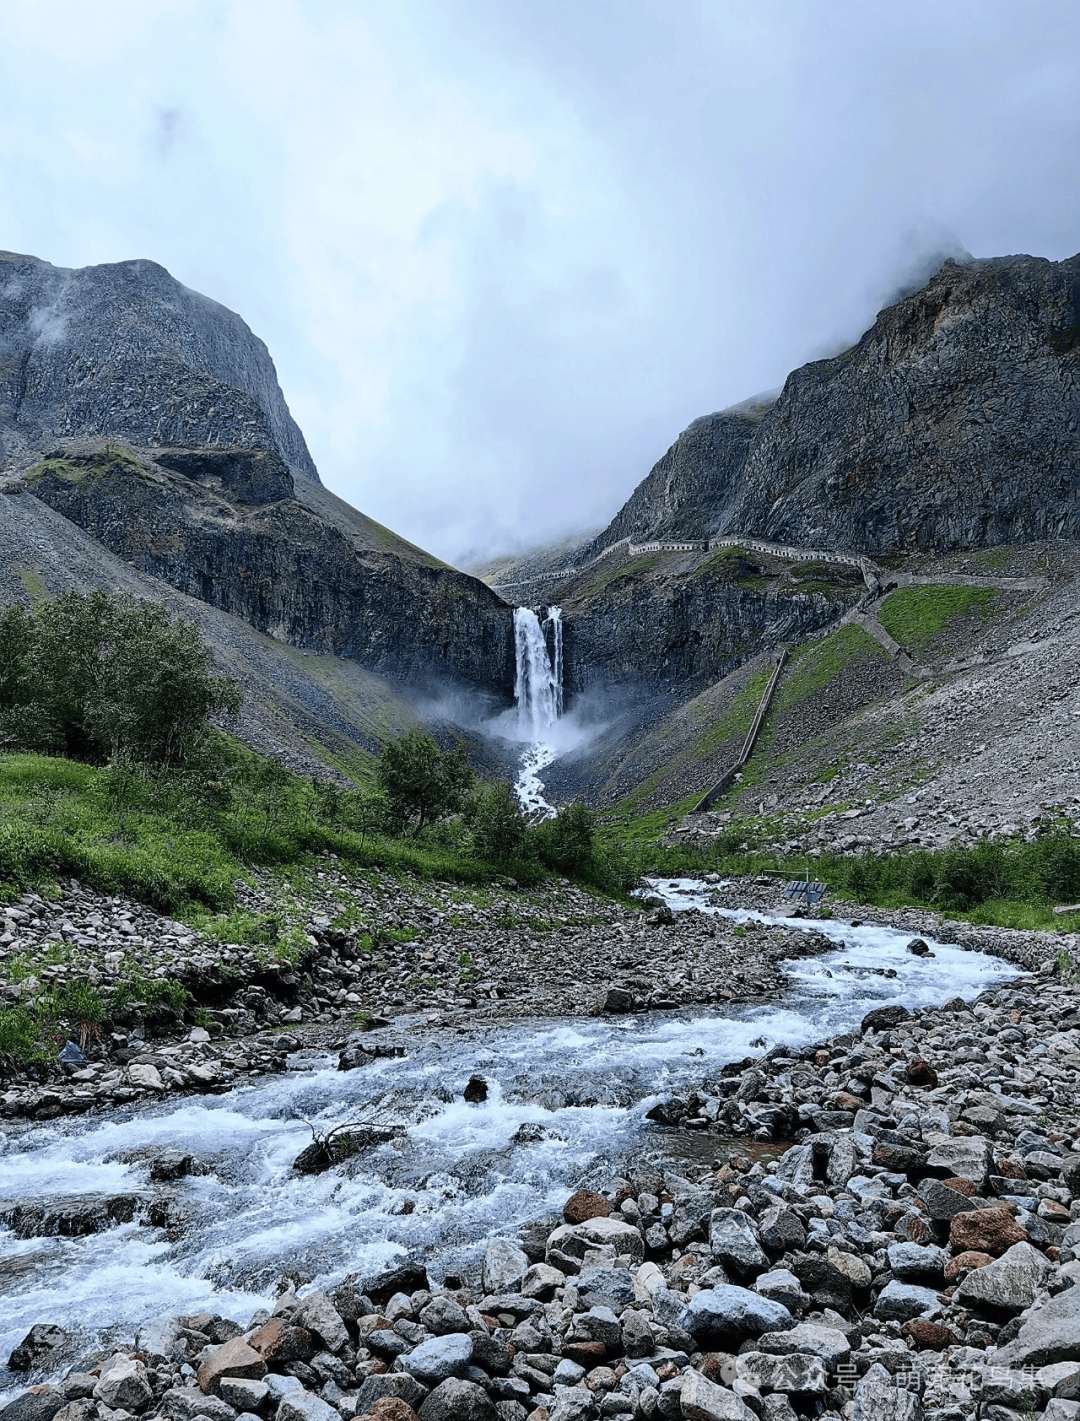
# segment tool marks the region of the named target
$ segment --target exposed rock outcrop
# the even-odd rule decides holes
[[[0,470],[30,461],[35,454],[50,452],[57,442],[102,435],[149,447],[225,448],[275,452],[296,475],[318,482],[318,474],[302,435],[285,403],[268,349],[237,314],[181,284],[156,262],[136,260],[76,269],[59,268],[31,256],[0,251]]]
[[[925,286],[884,309],[856,345],[835,358],[810,363],[791,373],[772,407],[755,402],[695,421],[679,438],[590,547],[593,554],[621,537],[705,537],[715,532],[751,534],[781,542],[876,553],[913,549],[968,548],[1080,535],[1080,256],[1061,262],[1015,255],[988,260],[947,261]]]

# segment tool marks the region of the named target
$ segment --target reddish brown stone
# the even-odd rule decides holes
[[[1015,1244],[1028,1239],[1028,1235],[1005,1208],[993,1208],[954,1215],[950,1227],[950,1243],[953,1249],[960,1252],[971,1250],[990,1254],[997,1257]]]
[[[957,1177],[950,1177],[943,1180],[942,1184],[955,1192],[970,1198],[977,1197],[978,1189],[975,1183],[969,1180]]]
[[[1048,1199],[1043,1199],[1038,1206],[1039,1217],[1046,1218],[1054,1222],[1067,1224],[1070,1219],[1070,1210],[1056,1200]]]
[[[603,1343],[596,1341],[565,1342],[562,1351],[562,1355],[589,1370],[603,1362],[606,1356],[606,1349]]]
[[[309,1361],[315,1350],[311,1334],[305,1329],[289,1325],[279,1318],[270,1318],[249,1340],[249,1345],[268,1363],[282,1364],[291,1361]]]
[[[906,1323],[901,1330],[903,1335],[911,1339],[917,1348],[941,1351],[948,1347],[959,1343],[959,1337],[946,1326],[919,1318]]]
[[[944,1267],[944,1276],[947,1281],[953,1281],[963,1272],[984,1267],[993,1262],[992,1256],[984,1252],[969,1250],[960,1253],[947,1260]]]
[[[921,1058],[915,1058],[907,1064],[907,1077],[910,1084],[917,1087],[935,1088],[939,1082],[938,1075],[930,1063]]]
[[[735,1373],[735,1359],[732,1355],[721,1352],[710,1352],[703,1357],[697,1368],[707,1379],[719,1385],[729,1385]]]
[[[833,1105],[835,1109],[845,1111],[857,1111],[863,1107],[864,1102],[857,1097],[847,1092],[841,1091],[833,1099]]]
[[[1003,1158],[995,1161],[995,1171],[999,1176],[1007,1178],[1024,1179],[1028,1177],[1023,1165],[1016,1161],[1008,1158]]]
[[[672,1380],[679,1375],[679,1368],[674,1362],[669,1360],[661,1363],[655,1370],[661,1382]]]
[[[401,1399],[388,1397],[378,1399],[360,1421],[418,1421],[416,1413],[410,1406]]]
[[[580,1189],[567,1200],[563,1210],[563,1217],[567,1224],[576,1225],[595,1218],[607,1218],[612,1212],[610,1203],[602,1196],[586,1189]]]
[[[203,1362],[198,1372],[198,1385],[204,1393],[217,1393],[221,1377],[227,1377],[257,1381],[266,1375],[267,1367],[262,1355],[238,1336],[217,1347]]]

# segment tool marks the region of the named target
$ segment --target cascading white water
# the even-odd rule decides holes
[[[518,738],[528,743],[514,789],[525,812],[541,818],[553,816],[555,810],[544,798],[539,773],[556,758],[558,751],[553,742],[553,732],[563,711],[563,630],[560,607],[551,607],[543,624],[534,609],[519,606],[514,612],[516,667],[515,692]],[[551,628],[552,652],[549,656],[545,630]]]
[[[554,726],[562,710],[562,636],[561,609],[552,607],[545,625],[552,623],[554,628],[555,666],[549,655],[543,627],[535,611],[527,607],[517,607],[514,612],[516,667],[515,692],[521,738],[540,743]]]

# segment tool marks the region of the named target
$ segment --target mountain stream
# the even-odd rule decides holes
[[[975,994],[1018,973],[999,959],[930,941],[934,956],[920,959],[905,952],[909,934],[877,926],[783,919],[784,928],[807,926],[836,940],[834,952],[791,962],[789,994],[775,1005],[617,1017],[482,1023],[431,1039],[419,1019],[396,1021],[408,1053],[340,1073],[331,1054],[297,1053],[286,1075],[258,1080],[220,1096],[184,1098],[9,1129],[0,1142],[0,1211],[20,1200],[57,1200],[97,1194],[170,1194],[184,1222],[167,1231],[134,1221],[83,1237],[20,1238],[0,1229],[0,1359],[39,1321],[81,1332],[88,1346],[104,1338],[130,1339],[141,1320],[162,1313],[218,1312],[242,1320],[272,1300],[283,1275],[330,1283],[351,1271],[369,1272],[421,1251],[435,1280],[474,1264],[489,1237],[510,1236],[523,1220],[557,1214],[570,1191],[584,1181],[600,1181],[636,1157],[666,1153],[673,1136],[644,1120],[658,1097],[699,1084],[727,1062],[778,1044],[805,1045],[854,1027],[870,1007],[898,1001],[912,1007]],[[322,1128],[373,1113],[405,1125],[404,1137],[317,1177],[296,1176],[290,1163],[311,1138],[305,1119]],[[743,919],[765,914],[711,908],[709,884],[664,879],[651,885],[676,911],[694,907]],[[188,1150],[209,1167],[207,1173],[151,1187],[147,1159],[167,1149]],[[473,1073],[484,1075],[490,1091],[484,1103],[465,1104],[461,1092]],[[27,1385],[0,1367],[0,1393]]]

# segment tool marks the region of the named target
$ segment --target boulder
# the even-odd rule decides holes
[[[545,1263],[535,1263],[528,1269],[521,1282],[521,1289],[523,1296],[544,1302],[549,1301],[554,1297],[556,1288],[565,1283],[566,1275],[563,1271]]]
[[[63,1393],[54,1387],[45,1385],[33,1388],[14,1398],[0,1412],[0,1421],[52,1421],[55,1416],[67,1403]]]
[[[993,1262],[991,1255],[977,1251],[969,1250],[953,1256],[946,1262],[944,1269],[944,1275],[946,1282],[952,1282],[963,1272],[984,1267]]]
[[[753,1276],[769,1267],[769,1260],[760,1243],[753,1223],[744,1211],[732,1208],[721,1208],[712,1210],[709,1227],[710,1250],[714,1259],[729,1271],[739,1276]]]
[[[984,1309],[993,1315],[1012,1316],[1030,1307],[1050,1272],[1051,1266],[1044,1255],[1027,1242],[1020,1242],[1013,1245],[996,1261],[968,1273],[958,1287],[957,1298],[964,1306]]]
[[[633,1304],[635,1297],[634,1279],[626,1269],[602,1268],[589,1268],[578,1275],[576,1282],[580,1305],[586,1309],[598,1306],[608,1307],[619,1312]]]
[[[35,1324],[17,1346],[11,1351],[7,1364],[10,1370],[15,1372],[49,1369],[53,1364],[52,1359],[65,1342],[67,1336],[61,1328],[51,1324]]]
[[[400,1373],[385,1373],[370,1376],[364,1380],[357,1394],[357,1414],[362,1415],[371,1410],[378,1401],[386,1399],[399,1399],[411,1407],[414,1411],[418,1409],[427,1394],[427,1389],[411,1375]]]
[[[625,1014],[634,1012],[637,1007],[637,1001],[633,992],[627,989],[619,987],[610,987],[606,994],[602,1010],[608,1014]]]
[[[911,1017],[908,1009],[900,1005],[890,1005],[871,1010],[863,1017],[860,1030],[864,1033],[871,1030],[878,1031],[886,1031]]]
[[[339,1412],[319,1396],[302,1388],[283,1397],[277,1408],[275,1421],[341,1421]]]
[[[152,1365],[172,1359],[173,1348],[179,1335],[179,1318],[172,1314],[164,1314],[151,1319],[142,1325],[137,1331],[135,1350],[143,1354]]]
[[[153,1391],[147,1378],[145,1366],[142,1362],[123,1356],[113,1358],[101,1371],[93,1394],[95,1400],[114,1410],[137,1412],[142,1411],[152,1399]]]
[[[799,1280],[789,1269],[775,1268],[758,1276],[753,1285],[755,1293],[779,1303],[790,1311],[795,1312],[804,1310],[811,1300],[803,1290]]]
[[[165,1087],[159,1071],[153,1064],[133,1064],[128,1067],[128,1076],[133,1086],[156,1091],[163,1091]]]
[[[481,1387],[472,1382],[452,1378],[442,1382],[430,1394],[419,1409],[419,1421],[500,1421],[495,1406]]]
[[[524,1276],[529,1267],[528,1257],[519,1247],[505,1240],[497,1239],[489,1243],[485,1251],[482,1276],[483,1289],[486,1294],[495,1294],[519,1291]]]
[[[828,1388],[827,1368],[821,1358],[802,1352],[794,1352],[784,1355],[755,1351],[739,1354],[736,1364],[736,1376],[763,1394],[778,1392],[807,1396],[821,1396]]]
[[[950,1137],[933,1145],[926,1161],[926,1173],[941,1178],[956,1177],[970,1181],[980,1192],[987,1187],[992,1164],[992,1149],[989,1141],[981,1135]]]
[[[469,1331],[472,1325],[462,1307],[452,1298],[446,1295],[438,1295],[420,1311],[419,1322],[437,1337],[451,1333]]]
[[[707,1379],[702,1373],[691,1368],[684,1373],[679,1398],[680,1415],[690,1421],[755,1421],[754,1414],[734,1392]]]
[[[372,1421],[419,1421],[413,1408],[399,1398],[384,1398],[376,1402],[365,1416]]]
[[[235,1337],[209,1352],[200,1366],[198,1374],[198,1385],[203,1392],[220,1394],[220,1380],[226,1376],[254,1380],[260,1380],[267,1373],[267,1365],[261,1354],[240,1337]]]
[[[236,1414],[234,1408],[218,1397],[203,1393],[198,1386],[169,1389],[158,1404],[161,1413],[172,1421],[193,1421],[197,1418],[203,1418],[207,1421],[234,1421]],[[291,1377],[287,1381],[294,1382],[299,1389],[301,1384]]]
[[[563,1209],[563,1217],[566,1224],[577,1225],[596,1218],[605,1218],[611,1215],[612,1207],[609,1201],[601,1195],[583,1188],[575,1192],[567,1201]]]
[[[1064,1361],[1080,1361],[1080,1286],[1062,1292],[1028,1315],[1015,1338],[997,1351],[994,1359],[996,1365],[1012,1368],[1041,1367]]]
[[[936,1088],[940,1082],[936,1071],[925,1059],[915,1058],[907,1064],[906,1071],[907,1078],[910,1085],[921,1088]]]
[[[691,1298],[683,1315],[683,1329],[708,1344],[734,1342],[736,1346],[749,1337],[757,1337],[764,1333],[784,1330],[794,1325],[794,1319],[786,1307],[759,1294],[734,1285],[723,1285],[700,1291]]]
[[[275,1369],[280,1369],[290,1361],[308,1361],[314,1355],[315,1347],[311,1333],[306,1329],[288,1324],[282,1318],[273,1317],[248,1338],[248,1345]]]
[[[893,1279],[887,1284],[880,1294],[874,1307],[874,1315],[884,1321],[893,1321],[904,1323],[918,1317],[930,1317],[941,1311],[936,1290]]]
[[[268,1402],[270,1395],[269,1389],[264,1381],[243,1379],[235,1377],[227,1376],[219,1379],[218,1389],[221,1399],[240,1413],[258,1414]]]
[[[763,1334],[757,1341],[758,1350],[764,1353],[783,1356],[801,1353],[821,1358],[827,1371],[832,1372],[849,1357],[851,1350],[850,1344],[844,1332],[816,1323],[802,1322],[785,1331]]]
[[[919,1421],[923,1409],[917,1393],[897,1385],[886,1369],[879,1363],[874,1363],[856,1387],[850,1421]]]
[[[916,1318],[902,1326],[902,1335],[911,1339],[917,1349],[940,1352],[959,1343],[959,1338],[950,1328],[925,1318]]]
[[[887,1251],[889,1268],[895,1277],[901,1280],[926,1279],[937,1281],[943,1278],[947,1259],[944,1250],[932,1244],[922,1245],[908,1242],[890,1245]]]
[[[800,1250],[805,1246],[806,1234],[805,1229],[798,1215],[791,1209],[781,1204],[765,1210],[758,1220],[758,1237],[762,1246],[771,1253],[777,1254]]]
[[[349,1335],[345,1324],[326,1292],[316,1291],[303,1298],[293,1316],[293,1325],[306,1329],[329,1351],[336,1354],[349,1342]]]
[[[953,1249],[958,1252],[972,1251],[986,1253],[997,1257],[1016,1244],[1027,1240],[1028,1236],[1006,1208],[992,1208],[954,1215],[951,1221],[949,1240]]]
[[[461,1375],[471,1362],[474,1348],[471,1336],[466,1333],[451,1333],[422,1343],[407,1354],[398,1358],[394,1365],[397,1370],[405,1371],[427,1385],[434,1385],[448,1378]]]
[[[560,1260],[581,1260],[588,1249],[607,1246],[613,1247],[617,1255],[627,1255],[637,1265],[644,1259],[644,1242],[637,1228],[623,1220],[612,1217],[596,1216],[580,1224],[559,1226],[550,1236],[548,1242],[548,1259],[557,1253]]]
[[[932,1220],[943,1222],[950,1220],[957,1214],[972,1211],[972,1197],[934,1178],[927,1178],[920,1181],[917,1187],[917,1192],[925,1205],[927,1213]]]

